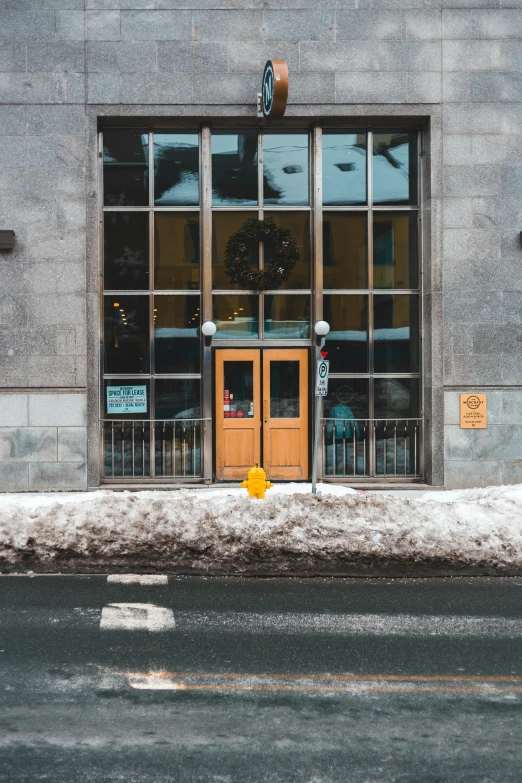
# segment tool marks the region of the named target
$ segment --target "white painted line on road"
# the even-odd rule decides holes
[[[303,612],[288,613],[210,612],[205,613],[178,611],[176,615],[178,628],[191,631],[215,631],[235,633],[268,633],[299,634],[315,633],[339,635],[366,635],[379,637],[394,636],[519,638],[522,634],[522,620],[517,618],[477,616],[392,614],[323,613],[319,614]]]
[[[113,603],[103,607],[99,630],[145,630],[151,632],[161,632],[171,630],[175,627],[175,623],[173,611],[167,608],[148,603]]]
[[[168,575],[149,575],[127,574],[115,574],[107,576],[107,582],[110,583],[129,584],[150,585],[163,585],[168,584]]]

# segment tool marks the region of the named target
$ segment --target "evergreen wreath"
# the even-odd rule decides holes
[[[277,289],[282,283],[288,279],[299,258],[299,250],[291,232],[285,228],[277,226],[273,218],[268,217],[263,220],[249,219],[231,236],[226,245],[224,261],[225,271],[233,283],[237,283],[243,288],[261,291]],[[273,261],[269,266],[261,271],[252,271],[249,262],[250,253],[253,246],[260,241],[269,244],[273,252]]]

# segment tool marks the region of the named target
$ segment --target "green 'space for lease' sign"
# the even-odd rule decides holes
[[[107,388],[107,414],[147,413],[147,390],[146,386],[112,386]]]

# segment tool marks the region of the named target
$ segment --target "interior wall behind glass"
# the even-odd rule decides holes
[[[195,290],[199,289],[200,269],[200,229],[198,212],[154,212],[154,285],[156,290]]]
[[[323,214],[323,288],[328,289],[354,289],[367,287],[367,213],[325,212]]]

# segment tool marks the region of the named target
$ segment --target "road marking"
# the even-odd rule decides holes
[[[151,632],[159,632],[171,630],[175,627],[173,611],[167,608],[148,603],[113,603],[103,607],[100,625],[100,630],[145,630]]]
[[[149,585],[168,584],[168,575],[146,575],[124,574],[115,574],[107,576],[107,582],[110,583],[130,584]]]
[[[322,634],[345,635],[394,636],[519,638],[522,634],[522,619],[480,616],[392,614],[333,613],[316,613],[298,612],[292,613],[206,612],[182,612],[176,612],[177,626],[189,631],[214,631],[240,633],[266,633],[303,634],[317,632]]]
[[[118,672],[125,676],[131,688],[140,690],[205,691],[234,691],[320,693],[479,693],[485,695],[511,695],[522,693],[522,676],[488,676],[472,675],[468,676],[436,675],[358,675],[346,674],[334,675],[312,674],[260,674],[137,672]]]

